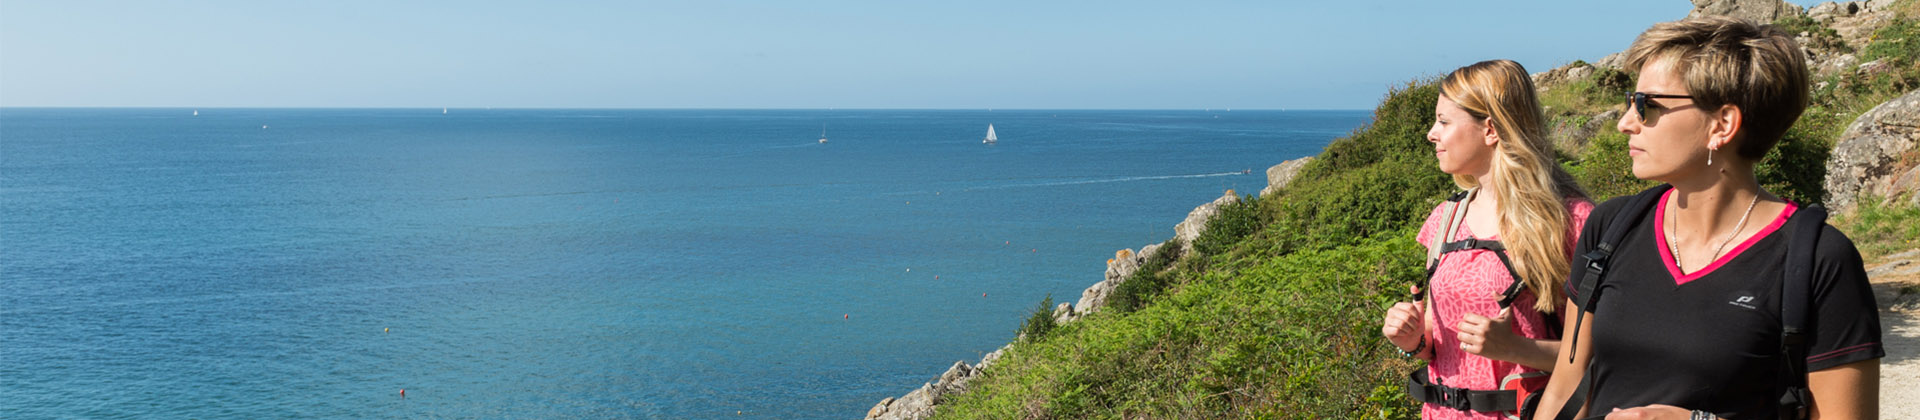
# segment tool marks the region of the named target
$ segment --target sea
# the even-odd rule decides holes
[[[857,419],[881,399],[911,392],[961,360],[971,364],[1007,343],[1044,298],[1071,303],[1103,273],[1114,251],[1166,241],[1190,210],[1226,193],[1253,194],[1266,186],[1266,167],[1312,154],[1371,119],[1366,111],[794,110],[0,108],[0,418],[468,418]],[[990,124],[999,142],[982,144]]]

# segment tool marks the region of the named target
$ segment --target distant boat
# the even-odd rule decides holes
[[[444,108],[444,106],[442,111],[443,115],[447,114],[448,112],[447,108]]]
[[[828,142],[826,135],[826,127],[824,123],[823,125],[821,137],[817,143],[824,144]]]
[[[994,129],[993,125],[990,124],[985,137],[983,140],[983,144],[997,144],[997,136]]]
[[[199,114],[197,110],[194,110],[192,115],[194,116],[198,116]]]

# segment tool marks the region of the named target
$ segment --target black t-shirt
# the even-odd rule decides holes
[[[1776,215],[1753,215],[1771,226],[1704,269],[1679,277],[1670,265],[1662,238],[1657,237],[1661,212],[1658,206],[1639,220],[1617,247],[1594,308],[1581,308],[1591,313],[1593,360],[1589,413],[1603,414],[1613,409],[1662,404],[1709,411],[1728,418],[1774,418],[1782,384],[1780,296],[1787,247],[1795,232]],[[1854,362],[1884,357],[1877,308],[1859,254],[1849,239],[1831,226],[1823,226],[1816,252],[1808,326],[1808,372],[1812,372]],[[1585,226],[1574,255],[1584,255],[1601,240],[1604,230],[1630,197],[1620,197],[1597,206]],[[1587,305],[1573,287],[1584,273],[1575,268],[1567,292],[1578,305]]]

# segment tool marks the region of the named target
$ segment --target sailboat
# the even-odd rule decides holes
[[[198,116],[199,114],[197,110],[194,110],[192,115],[194,116]]]
[[[828,142],[825,132],[827,127],[823,124],[822,132],[821,137],[817,143],[824,144]]]
[[[997,137],[993,125],[990,124],[987,132],[986,136],[983,141],[983,144],[993,144],[997,143]]]

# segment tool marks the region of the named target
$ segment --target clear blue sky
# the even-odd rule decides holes
[[[1592,60],[1621,49],[1651,23],[1682,18],[1692,6],[1687,0],[1538,1],[1418,0],[1229,1],[648,1],[614,2],[368,1],[126,1],[0,0],[0,106],[269,107],[787,108],[1126,108],[1356,109],[1373,107],[1389,86],[1490,58],[1511,58],[1537,72],[1578,59]]]

